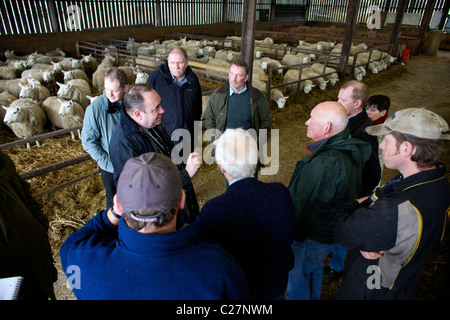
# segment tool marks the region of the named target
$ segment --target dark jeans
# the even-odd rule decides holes
[[[116,192],[115,183],[114,184],[113,174],[104,170],[100,169],[100,171],[105,189],[106,197],[106,208],[109,208],[113,207],[113,198]]]

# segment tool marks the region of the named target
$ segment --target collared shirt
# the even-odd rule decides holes
[[[246,83],[245,85],[244,83],[244,88],[243,90],[239,92],[235,92],[230,85],[229,90],[229,96],[231,96],[233,94],[240,94],[244,93],[247,89]]]
[[[183,78],[179,81],[177,81],[175,77],[171,74],[172,78],[174,80],[174,84],[175,82],[178,86],[182,86],[185,83],[187,82],[186,75],[186,73],[184,73]]]

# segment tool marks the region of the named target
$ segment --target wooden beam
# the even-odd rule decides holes
[[[429,0],[427,2],[424,14],[423,13],[421,24],[419,30],[420,43],[419,46],[418,53],[420,53],[423,51],[425,44],[426,36],[433,13],[436,2],[436,0]]]
[[[251,83],[253,74],[252,70],[253,66],[254,46],[255,21],[256,17],[256,0],[245,0],[243,6],[243,17],[241,37],[242,40],[241,45],[241,59],[245,61],[248,64],[250,72],[248,81]]]
[[[443,12],[438,28],[439,30],[443,30],[448,14],[448,13],[450,9],[450,0],[446,0],[443,8]]]
[[[395,47],[400,33],[400,29],[404,15],[405,12],[408,5],[409,0],[400,0],[398,4],[396,16],[390,39],[390,44],[392,44],[393,48],[394,49],[398,49],[393,47]],[[394,53],[397,50],[393,50]]]
[[[349,55],[353,39],[354,30],[356,23],[356,21],[360,0],[350,0],[347,10],[346,25],[344,31],[344,36],[341,54],[342,59],[341,59],[339,64],[338,71],[340,75],[340,78],[344,78],[346,74],[347,65],[348,61],[348,55]]]

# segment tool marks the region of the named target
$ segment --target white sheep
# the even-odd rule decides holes
[[[17,79],[7,80],[0,80],[0,92],[2,92],[6,91],[18,98],[21,90],[21,87],[19,87],[19,83],[23,84],[27,84],[27,79],[18,78]]]
[[[283,58],[281,62],[282,65],[287,66],[293,66],[303,64],[305,63],[304,57],[291,54],[286,54]]]
[[[228,50],[227,57],[227,61],[230,62],[230,63],[240,59],[241,54],[239,53],[241,52],[229,51]]]
[[[68,81],[64,84],[57,82],[57,84],[60,87],[57,94],[59,97],[60,93],[64,95],[70,88],[71,87],[75,87],[79,89],[86,95],[91,95],[91,90],[89,84],[89,83],[84,80],[80,79],[73,79]]]
[[[44,132],[44,127],[47,122],[47,116],[41,107],[32,99],[24,98],[26,99],[18,99],[12,102],[9,107],[2,106],[6,111],[4,118],[4,123],[9,126],[15,135],[20,138],[29,138]],[[30,144],[27,142],[27,148],[30,149]],[[40,146],[39,140],[35,143]]]
[[[98,97],[100,97],[100,95],[96,96],[92,96],[88,95],[86,96],[89,100],[91,105]]]
[[[136,59],[136,66],[138,66],[140,70],[147,72],[151,72],[157,69],[164,61],[162,57],[163,56],[158,56],[157,54],[153,56],[147,55],[138,55]]]
[[[66,53],[59,48],[56,49],[52,51],[48,52],[47,52],[44,54],[50,57],[61,56],[61,57],[65,57],[66,55]]]
[[[7,107],[14,101],[18,98],[14,96],[9,93],[10,92],[5,91],[0,94],[0,105]],[[0,118],[2,121],[3,124],[3,121],[6,111],[4,108],[0,108]]]
[[[334,86],[339,80],[339,77],[337,72],[336,69],[327,66],[324,72],[324,65],[320,63],[315,63],[310,66],[311,69],[317,73],[322,75],[323,72],[326,73],[322,76],[326,79],[324,80],[329,80],[330,84]]]
[[[217,50],[214,58],[218,60],[220,60],[227,61],[228,57],[228,51],[223,49],[218,49],[220,50]]]
[[[86,97],[92,93],[85,94],[79,87],[73,86],[69,83],[70,84],[62,84],[58,83],[60,86],[60,88],[57,95],[59,98],[63,98],[67,100],[73,100],[73,101],[78,103],[85,109],[90,104],[90,100]],[[74,80],[69,80],[72,81]]]
[[[278,89],[274,87],[271,91],[270,95],[272,100],[276,103],[279,109],[281,109],[285,107],[286,101],[288,97],[287,96],[285,97],[282,92]],[[252,85],[258,89],[265,95],[266,95],[266,82],[256,79],[252,79]]]
[[[39,104],[40,104],[46,99],[50,96],[50,94],[49,90],[34,79],[35,83],[31,84],[24,85],[20,83],[19,82],[19,86],[21,89],[19,96],[20,99],[27,98],[29,98],[35,101]]]
[[[134,84],[136,80],[136,75],[133,73],[136,71],[136,67],[128,66],[119,66],[118,69],[120,69],[124,71],[126,75],[128,84]]]
[[[138,70],[136,71],[134,71],[134,73],[136,77],[135,83],[138,84],[144,84],[146,83],[149,76],[149,73]]]
[[[52,126],[52,129],[60,128],[64,129],[71,128],[79,126],[83,124],[84,113],[84,109],[77,103],[71,100],[61,99],[57,97],[53,96],[48,98],[43,102],[42,107],[47,115],[48,119]],[[72,139],[75,140],[74,132],[71,132]],[[78,131],[78,135],[81,140],[81,134],[79,129]]]
[[[82,59],[81,59],[84,70],[88,77],[92,77],[93,73],[97,70],[98,66],[98,63],[96,59],[89,54],[90,55],[82,55]]]
[[[284,91],[286,93],[294,94],[298,92],[297,90],[299,78],[299,70],[291,69],[285,73],[283,83],[286,84]],[[299,90],[300,90],[307,94],[310,92],[315,85],[313,84],[312,80],[308,79],[306,79],[306,76],[302,73]],[[292,82],[298,82],[296,83],[290,83]]]
[[[12,80],[18,78],[18,72],[16,68],[17,67],[7,65],[5,66],[0,66],[0,79],[7,80]]]
[[[66,84],[69,80],[78,79],[84,79],[88,84],[90,80],[85,72],[85,71],[78,69],[73,69],[75,70],[63,71],[62,71],[64,75],[64,81]]]
[[[269,68],[270,69],[277,69],[277,73],[280,75],[284,74],[283,73],[283,69],[279,67],[282,67],[282,65],[278,60],[270,58],[271,57],[264,57],[262,58],[261,59],[261,68],[265,71],[267,72]]]
[[[321,75],[310,68],[303,68],[302,71],[302,79],[304,75],[305,77],[305,79],[310,79],[315,85],[319,87],[320,90],[325,90],[328,82],[330,81],[324,79]]]

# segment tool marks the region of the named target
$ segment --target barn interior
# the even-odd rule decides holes
[[[83,1],[39,0],[34,6],[17,1],[1,2],[0,51],[6,59],[7,52],[14,51],[15,57],[27,57],[35,53],[44,55],[56,49],[77,60],[90,55],[100,63],[108,53],[114,58],[117,66],[131,66],[151,72],[157,67],[135,62],[143,48],[153,42],[164,52],[160,57],[150,50],[142,54],[150,61],[160,58],[163,63],[168,47],[162,43],[169,40],[213,43],[216,50],[236,51],[251,65],[258,59],[254,57],[255,48],[262,50],[264,55],[280,62],[288,50],[311,53],[310,49],[299,48],[300,41],[315,43],[321,41],[342,45],[342,49],[336,53],[321,51],[321,63],[334,69],[340,78],[335,85],[328,84],[324,90],[316,86],[309,92],[299,91],[287,94],[282,74],[286,73],[287,66],[269,68],[262,77],[265,82],[264,92],[269,100],[273,127],[279,134],[280,145],[275,146],[268,142],[271,164],[277,168],[276,174],[259,177],[263,182],[281,182],[288,185],[297,161],[309,154],[305,147],[311,142],[306,136],[306,122],[313,107],[323,101],[336,100],[340,86],[345,82],[356,78],[358,68],[365,67],[365,75],[359,79],[369,86],[370,94],[384,94],[391,98],[391,113],[408,107],[424,107],[439,114],[450,124],[450,89],[450,53],[449,18],[450,0],[419,1],[376,1],[342,0],[329,3],[321,1],[258,1],[254,0],[230,2],[226,0],[206,4],[196,0],[171,3],[162,0],[130,1],[128,5],[120,7],[120,1],[97,1],[89,6]],[[59,262],[59,248],[68,236],[82,226],[100,210],[105,209],[105,192],[97,165],[84,150],[77,132],[81,127],[53,129],[50,125],[38,136],[20,138],[2,121],[0,132],[0,149],[14,160],[18,173],[30,183],[34,197],[41,203],[50,224],[49,237],[58,273],[54,288],[58,300],[76,300]],[[421,281],[416,300],[444,300],[450,297],[448,268],[450,261],[449,226],[439,246],[428,259],[421,272]],[[207,201],[223,192],[223,180],[216,164],[206,161],[209,154],[203,153],[210,143],[204,140],[199,150],[205,160],[193,181],[200,207]],[[205,97],[228,80],[226,76],[209,77],[209,71],[224,71],[219,67],[208,66],[206,53],[197,47],[189,58],[190,66],[198,74]],[[323,284],[322,300],[334,300],[340,283]],[[388,65],[374,72],[367,71],[371,60],[380,61],[383,53],[392,59]],[[288,98],[281,109],[271,98],[275,89],[282,91]],[[384,168],[381,185],[396,175],[395,171]],[[441,161],[449,170],[450,164],[447,141]],[[356,57],[363,52],[370,54],[369,60],[358,65]],[[92,96],[99,96],[103,91],[93,85],[91,74],[90,81]],[[365,43],[366,49],[355,53],[351,52],[352,47]],[[317,78],[329,75],[324,70]],[[262,43],[267,39],[272,39],[273,43]]]

